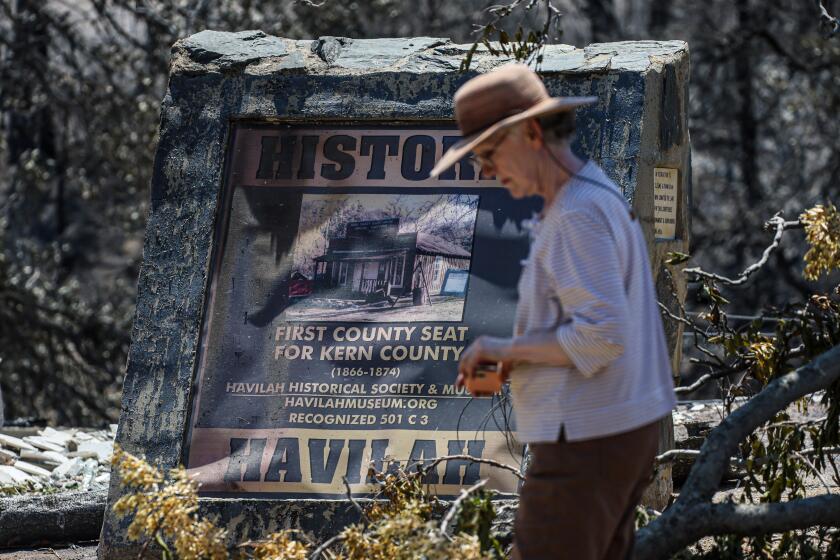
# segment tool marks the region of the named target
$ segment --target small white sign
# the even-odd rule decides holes
[[[675,239],[676,234],[678,188],[678,169],[664,168],[654,168],[654,207],[655,239],[664,239],[668,240]]]

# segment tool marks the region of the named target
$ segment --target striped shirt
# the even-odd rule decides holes
[[[676,403],[669,358],[655,292],[645,240],[638,221],[631,218],[628,205],[613,182],[590,160],[577,174],[605,185],[615,192],[576,177],[567,182],[533,228],[531,248],[521,274],[514,335],[552,330],[574,366],[560,367],[529,364],[516,366],[511,373],[511,388],[519,440],[528,443],[557,441],[562,426],[569,441],[597,438],[631,430],[667,416]]]

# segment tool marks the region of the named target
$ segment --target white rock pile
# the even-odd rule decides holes
[[[113,450],[113,442],[117,425],[111,425],[109,430],[94,431],[69,428],[59,429],[48,427],[37,431],[37,435],[18,437],[5,432],[0,427],[0,494],[27,492],[84,491],[107,488],[110,477],[110,461]]]

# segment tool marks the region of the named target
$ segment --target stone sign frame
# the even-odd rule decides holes
[[[506,62],[479,49],[468,74],[459,73],[459,65],[469,46],[435,38],[356,40],[328,37],[312,41],[298,41],[269,36],[259,31],[232,33],[205,31],[180,41],[173,47],[169,83],[161,110],[160,138],[155,161],[132,341],[128,359],[116,444],[169,470],[181,462],[190,413],[197,354],[210,275],[216,221],[223,213],[220,207],[231,123],[236,120],[268,122],[452,122],[452,94],[467,78]],[[551,95],[596,95],[599,103],[579,109],[576,151],[597,160],[632,204],[645,232],[660,300],[673,307],[686,290],[676,273],[676,291],[662,272],[666,252],[687,250],[691,199],[687,113],[688,47],[682,41],[595,44],[582,49],[556,44],[545,49],[540,70]],[[299,528],[318,538],[332,535],[357,517],[350,503],[342,500],[286,500],[202,498],[201,509],[228,527],[232,542],[288,527]],[[676,239],[653,241],[653,188],[655,167],[678,169]],[[100,558],[136,557],[137,544],[126,541],[125,522],[117,521],[107,510],[99,552]],[[680,362],[681,329],[665,324],[675,366]],[[108,508],[123,494],[117,475],[111,479]],[[667,446],[672,435],[667,425],[661,441]],[[658,492],[667,496],[667,482]]]

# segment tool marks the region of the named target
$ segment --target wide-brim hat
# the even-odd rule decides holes
[[[523,64],[506,64],[495,70],[472,79],[459,88],[454,97],[455,115],[463,138],[446,151],[430,173],[430,177],[434,178],[449,168],[480,144],[498,132],[523,121],[565,111],[596,102],[597,97],[551,97],[537,74]]]

